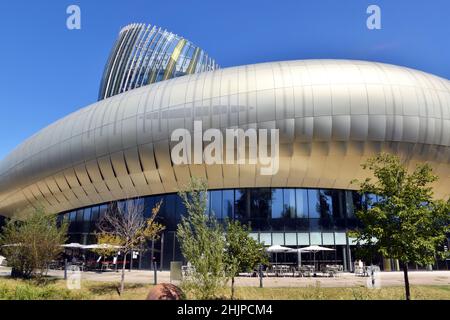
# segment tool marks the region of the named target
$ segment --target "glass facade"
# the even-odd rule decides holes
[[[346,247],[347,243],[346,231],[358,224],[353,211],[361,207],[363,201],[357,192],[341,190],[321,189],[275,188],[253,188],[251,189],[237,189],[215,190],[208,191],[208,214],[213,215],[222,222],[226,219],[236,219],[250,226],[254,237],[267,245],[277,244],[296,247],[316,244],[321,245],[340,247]],[[148,244],[149,250],[139,262],[139,266],[145,268],[150,267],[151,255],[155,255],[165,269],[169,268],[170,261],[179,261],[183,260],[175,234],[177,227],[186,211],[180,197],[176,194],[166,194],[146,197],[135,200],[144,202],[145,216],[150,216],[152,208],[162,200],[162,204],[158,218],[166,228],[160,240]],[[95,241],[93,233],[100,218],[107,211],[108,205],[107,204],[80,209],[64,213],[59,217],[70,220],[69,233],[71,242],[78,242],[87,244]],[[335,256],[343,256],[340,248],[340,253]],[[120,200],[118,205],[125,205]]]
[[[189,74],[218,69],[220,67],[205,52],[186,39],[153,25],[137,24],[131,24],[122,29],[111,53],[105,68],[101,83],[99,95],[100,100],[149,84]]]
[[[327,246],[335,251],[316,253],[316,260],[323,263],[342,264],[345,270],[352,270],[353,261],[357,258],[356,243],[347,235],[347,231],[356,228],[359,224],[354,212],[363,207],[369,207],[380,199],[375,196],[360,196],[356,191],[325,189],[273,188],[254,188],[250,189],[208,190],[208,215],[214,215],[221,223],[228,219],[236,219],[251,227],[251,236],[267,246],[280,245],[294,248],[312,245]],[[166,194],[134,199],[144,204],[144,216],[149,217],[153,208],[162,201],[158,219],[166,228],[159,241],[149,242],[145,251],[140,253],[133,261],[134,268],[151,268],[151,261],[154,256],[162,269],[169,269],[171,261],[184,261],[176,235],[177,226],[186,210],[178,194]],[[108,204],[79,209],[61,214],[58,218],[69,220],[69,242],[78,242],[84,244],[96,243],[94,232],[98,221],[108,210]],[[278,261],[295,264],[297,260],[296,254],[279,254]],[[301,258],[303,263],[314,263],[312,254],[304,253]],[[448,261],[438,261],[438,269],[448,269]],[[374,261],[379,265],[384,265],[378,256]],[[126,201],[119,201],[118,206],[124,206]]]

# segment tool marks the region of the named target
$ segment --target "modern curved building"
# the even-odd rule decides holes
[[[436,197],[450,197],[450,81],[427,73],[403,67],[371,62],[343,60],[298,60],[248,65],[192,74],[143,86],[117,86],[118,90],[103,90],[107,81],[103,80],[101,97],[113,96],[76,111],[39,132],[22,144],[0,163],[0,213],[7,216],[26,214],[33,206],[41,205],[70,219],[71,241],[90,243],[95,224],[110,202],[133,198],[145,202],[148,214],[156,202],[164,200],[160,218],[167,228],[161,240],[150,245],[148,254],[158,256],[163,268],[168,268],[170,261],[182,259],[175,235],[176,226],[185,210],[176,192],[188,183],[191,177],[200,177],[209,181],[209,210],[221,220],[229,217],[251,224],[254,237],[266,243],[298,247],[313,244],[334,246],[336,251],[323,254],[322,259],[343,264],[346,270],[351,269],[354,255],[354,244],[346,232],[358,224],[353,212],[365,204],[350,182],[367,176],[360,165],[367,158],[383,151],[399,155],[411,168],[422,162],[430,162],[439,178],[435,186]],[[177,128],[185,128],[194,134],[194,121],[201,121],[204,129],[251,128],[280,129],[279,172],[272,176],[262,176],[258,164],[210,164],[174,165],[171,156],[171,133]],[[117,71],[109,71],[111,58],[105,74],[124,74]],[[151,259],[140,259],[144,268]]]
[[[184,38],[153,25],[139,24],[130,24],[121,30],[105,67],[99,94],[99,100],[104,99],[123,92],[160,81],[195,73],[217,69],[218,65],[203,50]]]

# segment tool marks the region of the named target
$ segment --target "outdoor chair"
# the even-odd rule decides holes
[[[195,270],[193,266],[182,266],[182,273],[184,277],[186,277],[191,276],[194,272]]]
[[[355,275],[358,276],[364,276],[365,274],[365,272],[364,267],[359,266],[355,266],[354,271]]]
[[[111,269],[110,267],[110,263],[108,262],[102,262],[101,265],[101,271],[103,271]]]
[[[340,267],[342,266],[336,265],[326,265],[324,269],[323,273],[329,276],[330,277],[336,277],[339,273],[341,268]]]
[[[311,276],[314,272],[314,267],[312,266],[300,266],[299,269],[300,276],[305,277],[311,277]]]

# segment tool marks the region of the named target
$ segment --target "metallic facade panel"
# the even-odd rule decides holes
[[[31,207],[41,203],[51,211],[59,212],[119,199],[178,191],[193,176],[208,179],[211,189],[255,187],[313,187],[352,189],[351,180],[364,178],[366,173],[359,166],[368,157],[382,151],[397,154],[412,168],[419,162],[429,162],[441,179],[435,184],[436,197],[450,196],[450,81],[412,69],[372,62],[337,60],[306,60],[269,63],[223,69],[176,78],[133,89],[132,80],[116,83],[110,80],[111,90],[126,85],[129,91],[98,102],[71,114],[28,139],[0,163],[0,214],[9,215],[24,213]],[[203,129],[217,128],[223,131],[231,127],[280,129],[280,171],[274,176],[260,176],[260,165],[200,164],[173,166],[170,156],[172,130],[186,127],[192,134],[194,120],[203,120]],[[128,29],[119,39],[107,70],[125,72],[126,68],[138,68],[150,74],[156,70],[149,67],[146,53],[151,49],[172,56],[168,34],[153,28]],[[143,48],[129,50],[126,44],[136,40]],[[195,49],[192,53],[205,61],[205,55]],[[180,57],[186,54],[185,48],[179,45]],[[191,62],[183,63],[186,68],[194,68]],[[194,70],[206,70],[198,63]],[[137,40],[139,36],[151,38]]]

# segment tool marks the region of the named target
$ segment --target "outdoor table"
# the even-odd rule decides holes
[[[101,268],[102,272],[104,270],[112,269],[110,267],[110,262],[104,261],[101,263]]]
[[[301,276],[308,276],[308,277],[315,272],[315,267],[312,265],[303,265],[299,267],[299,271]]]
[[[323,268],[323,273],[329,275],[327,276],[335,277],[338,273],[342,271],[342,266],[338,265],[326,265],[324,269]]]
[[[291,271],[291,267],[287,265],[274,265],[272,268],[275,274],[275,276],[284,276]]]

